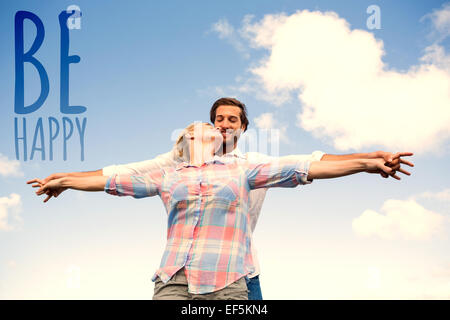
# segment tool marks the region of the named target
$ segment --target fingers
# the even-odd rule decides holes
[[[385,166],[381,166],[381,170],[380,174],[383,176],[385,175],[390,176],[396,179],[397,180],[401,180],[401,179],[396,173],[398,172],[392,168],[388,166],[384,165]]]
[[[49,194],[46,199],[45,198],[43,202],[46,203],[52,196],[52,194]]]
[[[399,152],[395,154],[392,158],[392,160],[393,160],[403,157],[407,156],[411,156],[414,154],[410,152]]]
[[[60,188],[62,189],[53,190],[47,189],[45,192],[45,193],[47,196],[48,197],[44,200],[44,204],[45,203],[53,197],[56,198],[66,189]]]
[[[33,179],[29,181],[27,181],[27,184],[32,184],[32,188],[41,187],[46,184],[45,178],[44,180],[38,179]],[[35,183],[33,184],[31,183]]]
[[[397,172],[397,168],[393,168],[388,166],[384,166],[383,170],[386,172],[388,172],[389,176],[390,176],[396,179],[397,180],[401,180],[401,178],[396,174]],[[400,168],[400,165],[396,166],[396,167]],[[388,168],[390,169],[387,169]]]
[[[398,171],[406,175],[410,176],[411,174],[411,173],[401,168],[399,168]]]
[[[30,180],[26,182],[27,184],[36,183],[44,184],[43,181],[37,178]]]
[[[407,165],[411,167],[414,167],[414,164],[410,162],[403,159],[400,159],[400,163],[406,164]]]
[[[35,193],[37,194],[36,195],[40,196],[45,194],[47,196],[46,197],[43,202],[45,203],[47,202],[53,197],[55,198],[59,196],[66,188],[62,188],[53,186],[54,185],[50,186],[48,182],[56,178],[58,178],[53,175],[52,175],[42,180],[37,178],[27,181],[27,184],[32,184],[33,189],[34,188],[38,188],[38,189]]]
[[[398,180],[402,180],[401,179],[396,173],[396,171],[409,176],[412,174],[402,168],[401,169],[401,164],[407,165],[414,168],[414,164],[411,162],[403,159],[400,157],[407,156],[411,156],[414,154],[410,152],[398,152],[392,157],[392,161],[389,161],[384,164],[389,167],[394,171],[389,174],[389,175]]]
[[[56,174],[51,174],[51,175],[45,178],[46,179],[41,179],[35,178],[26,182],[28,184],[37,183],[43,185],[52,180],[60,178],[60,175]]]
[[[36,184],[32,186],[35,187],[39,187],[39,188],[36,192],[35,191],[36,195],[40,196],[45,194],[47,196],[44,200],[43,202],[45,203],[53,197],[55,198],[59,196],[64,190],[67,190],[64,188],[59,188],[49,187],[48,185],[44,184],[45,185]]]
[[[389,166],[392,170],[401,172],[402,173],[406,175],[411,175],[411,173],[401,168],[400,162],[399,164],[398,162],[392,165],[393,164],[387,164],[387,166]]]
[[[391,161],[387,161],[387,164],[390,166],[395,165],[400,163],[405,164],[409,166],[414,167],[414,164],[411,162],[398,157],[397,158],[393,158],[393,160]]]
[[[383,178],[387,178],[390,176],[384,172],[380,172],[380,174]]]
[[[46,200],[45,198],[43,202],[45,203],[53,197],[55,197],[56,198],[58,194],[57,195],[57,191],[55,191],[47,190],[46,193],[47,195]]]
[[[391,176],[396,179],[398,180],[402,180],[401,179],[397,174],[396,176],[396,171],[395,170],[391,172],[390,175]]]
[[[48,189],[45,185],[43,186],[39,189],[36,191],[37,196],[38,195],[41,195],[48,192]]]
[[[65,192],[65,189],[63,188],[58,189],[56,192],[55,190],[54,196],[55,198],[59,196],[64,190]]]
[[[397,170],[401,167],[399,163],[395,164],[387,164],[387,166],[388,166],[393,170]]]
[[[393,175],[391,176],[397,180],[401,180],[401,178],[400,177],[396,175]]]
[[[411,156],[414,154],[411,152],[399,152],[395,154],[394,158],[396,158],[406,156]]]
[[[394,169],[390,167],[385,165],[382,165],[379,167],[381,170],[380,174],[384,177],[385,175],[390,176],[398,180],[402,180],[401,179],[396,173],[397,171]]]
[[[44,185],[45,184],[36,184],[32,185],[33,188],[40,187]]]

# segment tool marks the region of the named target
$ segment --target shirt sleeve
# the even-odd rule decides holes
[[[139,176],[137,175],[122,175],[114,174],[109,177],[106,183],[104,191],[112,195],[121,196],[131,196],[135,198],[141,198],[154,196],[160,194],[161,187],[164,174],[164,170],[156,170],[148,174]]]
[[[313,152],[310,156],[310,161],[321,161],[322,158],[325,153],[319,150],[317,150]]]
[[[177,162],[177,157],[175,157],[175,151],[171,150],[170,152],[165,153],[158,156],[153,159],[139,162],[135,162],[127,164],[117,165],[111,165],[103,168],[103,176],[110,176],[114,174],[125,175],[144,175],[156,169],[160,169],[166,167],[176,166]]]
[[[312,182],[307,179],[310,164],[310,160],[298,161],[290,159],[283,159],[279,158],[262,164],[256,164],[248,163],[248,168],[246,172],[250,189],[277,187],[295,187],[300,184],[309,184]]]

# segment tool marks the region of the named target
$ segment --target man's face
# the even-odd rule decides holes
[[[233,145],[239,137],[241,132],[245,129],[242,125],[241,118],[240,119],[241,110],[239,107],[230,105],[223,105],[216,108],[216,113],[214,125],[217,128],[219,128],[224,140],[224,143]]]

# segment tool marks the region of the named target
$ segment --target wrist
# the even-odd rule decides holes
[[[367,159],[374,159],[382,157],[382,151],[374,151],[376,152],[371,152],[367,154]]]
[[[65,188],[69,188],[71,185],[71,180],[72,180],[69,176],[65,176],[65,177],[60,178],[60,186]]]
[[[368,159],[360,159],[360,163],[363,170],[361,171],[366,171],[370,169],[370,162],[371,162],[370,158]]]

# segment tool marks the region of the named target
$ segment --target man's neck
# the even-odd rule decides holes
[[[234,145],[228,144],[223,144],[221,148],[215,153],[220,156],[231,152],[235,150],[237,146],[237,143],[232,144]]]

